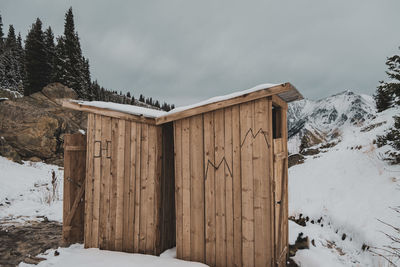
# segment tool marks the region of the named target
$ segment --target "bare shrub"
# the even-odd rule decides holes
[[[389,240],[391,245],[387,245],[380,248],[375,247],[371,247],[370,251],[375,255],[379,256],[383,258],[392,266],[398,266],[398,265],[400,261],[400,227],[390,224],[381,220],[377,220],[379,221],[390,229],[390,233],[386,232],[382,232]],[[400,215],[400,206],[396,206],[398,207],[390,208],[394,211],[399,215]]]

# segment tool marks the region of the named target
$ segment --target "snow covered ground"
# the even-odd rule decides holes
[[[113,266],[124,267],[122,266],[139,267],[184,267],[188,266],[193,267],[207,266],[203,264],[195,262],[189,262],[176,259],[174,257],[176,253],[174,249],[168,250],[159,256],[161,257],[148,255],[117,252],[108,251],[91,248],[92,249],[84,249],[82,244],[71,245],[69,248],[57,248],[58,256],[54,256],[55,249],[48,250],[45,254],[39,256],[48,259],[35,266],[39,267],[49,266],[68,267],[72,266],[76,267],[81,266],[87,266],[106,267]],[[20,267],[34,266],[29,264],[21,263]]]
[[[310,245],[310,250],[299,250],[293,259],[302,266],[386,266],[381,258],[374,256],[371,252],[361,250],[364,244],[370,247],[381,247],[390,243],[382,232],[390,232],[389,228],[377,220],[399,226],[399,217],[390,207],[400,206],[400,193],[399,189],[400,173],[400,166],[390,166],[382,160],[382,154],[390,148],[384,147],[377,149],[373,142],[377,134],[381,135],[393,123],[392,116],[400,113],[400,110],[390,109],[380,114],[374,119],[368,121],[362,126],[346,125],[340,128],[341,132],[337,145],[315,156],[308,156],[304,164],[294,166],[289,169],[289,212],[291,216],[307,215],[310,219],[305,228],[290,221],[290,239],[293,244],[299,232],[303,232],[310,240],[314,239],[315,246]],[[380,125],[369,131],[365,131],[366,127],[372,125]],[[322,216],[322,222],[317,222]],[[314,225],[309,221],[314,220]]]
[[[30,220],[41,219],[36,216],[45,216],[50,220],[62,221],[62,186],[63,172],[61,167],[40,163],[26,162],[22,165],[8,160],[0,156],[0,221],[22,222]],[[55,175],[55,182],[52,184],[52,174],[53,170]]]

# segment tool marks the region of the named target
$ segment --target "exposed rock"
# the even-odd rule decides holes
[[[300,146],[299,148],[300,150],[301,151],[313,146],[323,143],[325,140],[325,136],[324,136],[317,131],[315,131],[313,132],[306,129],[303,129],[301,132],[302,136]]]
[[[36,157],[49,163],[62,164],[63,152],[63,135],[67,133],[74,133],[81,129],[86,129],[86,123],[87,115],[79,112],[61,107],[62,97],[76,98],[76,94],[73,90],[58,83],[47,85],[42,92],[40,92],[10,101],[0,102],[0,134],[4,139],[19,155],[23,159],[28,159]],[[0,150],[0,155],[3,155]]]
[[[376,128],[388,122],[384,121],[382,122],[377,123],[370,125],[369,125],[365,127],[360,130],[362,132],[366,132],[371,131],[371,130]]]
[[[305,162],[304,161],[305,157],[303,155],[299,154],[291,154],[293,155],[289,155],[288,160],[288,166],[289,168],[295,165],[301,164]]]
[[[39,158],[34,156],[34,157],[29,158],[28,160],[34,162],[39,162],[43,161]]]
[[[337,145],[338,143],[338,141],[334,142],[332,142],[324,144],[319,147],[320,149],[324,149],[331,148]]]
[[[9,145],[3,137],[0,137],[0,155],[18,163],[22,163],[20,155],[19,155],[11,145]]]
[[[305,235],[301,232],[302,233],[299,233],[294,245],[289,245],[289,256],[291,257],[295,256],[296,252],[301,249],[309,249],[310,245],[309,247],[310,242],[308,236],[304,237],[302,236]]]
[[[41,92],[43,95],[50,99],[55,101],[59,99],[78,99],[78,96],[76,92],[70,88],[67,87],[60,83],[52,83],[43,88]]]
[[[320,153],[320,150],[316,148],[308,148],[310,149],[305,149],[300,152],[303,155],[309,156],[312,155],[316,155]]]
[[[289,218],[288,219],[298,224],[299,225],[304,226],[304,228],[309,220],[309,216],[303,217],[302,213],[301,215],[300,213],[298,217],[294,216],[289,216]]]

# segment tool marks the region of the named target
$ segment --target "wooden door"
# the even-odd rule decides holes
[[[286,266],[286,260],[288,252],[288,210],[287,195],[288,191],[287,186],[287,155],[286,146],[282,138],[274,139],[273,145],[274,153],[274,189],[275,211],[275,252],[276,266]]]
[[[83,241],[84,229],[84,203],[85,181],[86,157],[86,136],[79,133],[77,134],[68,134],[64,136],[64,162],[63,213],[63,230],[62,234],[63,240],[63,245],[67,246],[76,243]]]

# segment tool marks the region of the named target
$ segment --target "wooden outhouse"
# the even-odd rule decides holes
[[[87,248],[92,247],[104,249],[157,255],[161,252],[175,245],[174,178],[173,131],[172,124],[155,125],[155,117],[163,114],[163,112],[133,106],[95,102],[65,102],[63,106],[88,113],[86,156],[86,180],[82,182],[84,193],[84,243]],[[71,218],[75,217],[79,219],[80,215],[69,215],[68,212],[76,210],[70,208],[75,201],[68,199],[70,195],[64,195],[64,222],[70,223],[74,227]],[[71,177],[66,177],[65,182],[74,181]],[[73,183],[69,183],[67,188],[74,187]],[[68,233],[68,224],[63,226]],[[80,176],[75,181],[82,181]],[[76,202],[79,203],[79,193]],[[77,166],[68,166],[73,169]]]
[[[261,85],[245,91],[211,99],[191,106],[176,109],[156,119],[158,125],[173,122],[175,159],[175,183],[176,237],[177,257],[181,259],[202,262],[212,266],[285,266],[288,252],[288,219],[287,126],[286,121],[287,103],[302,98],[301,94],[289,83],[275,85]]]

